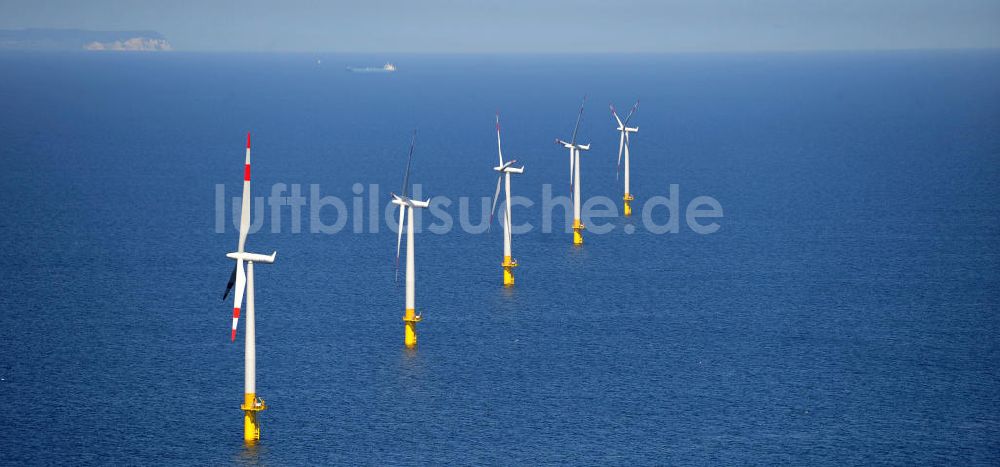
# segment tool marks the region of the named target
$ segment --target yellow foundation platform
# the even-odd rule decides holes
[[[405,324],[405,332],[404,343],[407,348],[412,348],[417,345],[416,323],[421,321],[421,316],[416,315],[414,309],[406,309],[403,320]]]
[[[635,199],[631,194],[627,193],[624,196],[624,216],[629,218],[632,214],[631,202]]]
[[[583,243],[582,231],[585,229],[585,226],[581,223],[579,219],[574,219],[573,228],[573,245],[582,245]]]
[[[255,394],[244,394],[244,403],[240,406],[244,413],[244,440],[247,442],[257,442],[260,438],[260,424],[258,418],[258,412],[266,410],[267,406],[262,399],[258,399]]]
[[[505,256],[502,265],[504,271],[503,276],[503,284],[508,287],[513,286],[515,281],[514,282],[513,268],[518,267],[518,262],[509,256]]]

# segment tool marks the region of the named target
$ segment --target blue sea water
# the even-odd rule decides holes
[[[1000,453],[1000,52],[952,52],[579,56],[407,56],[183,54],[0,54],[0,351],[0,464],[56,464],[579,464],[998,464]],[[493,195],[495,157],[494,111],[502,112],[505,154],[527,166],[512,188],[537,204],[513,209],[515,221],[541,225],[541,187],[568,194],[566,152],[552,140],[569,136],[583,94],[589,97],[580,135],[593,149],[583,155],[583,196],[622,196],[615,174],[617,138],[607,104],[624,110],[639,96],[631,178],[637,206],[678,184],[681,210],[696,196],[712,196],[725,210],[716,233],[700,236],[682,222],[678,234],[653,234],[636,218],[607,220],[614,229],[573,249],[568,233],[534,231],[513,237],[518,283],[511,291],[500,288],[501,232],[434,234],[426,213],[416,246],[420,347],[413,353],[403,349],[403,289],[394,283],[395,233],[381,221],[379,232],[351,233],[352,217],[338,234],[293,233],[289,207],[275,220],[268,207],[253,213],[265,226],[247,240],[251,251],[279,251],[276,264],[257,266],[258,394],[268,402],[260,444],[248,448],[242,443],[243,324],[236,343],[229,342],[232,300],[220,301],[237,236],[227,216],[225,233],[216,233],[216,184],[235,197],[241,186],[244,134],[253,131],[253,195],[265,197],[276,183],[320,186],[322,193],[353,201],[353,185],[379,184],[381,204],[399,187],[411,129],[418,129],[412,179],[425,194],[454,200]],[[344,66],[377,65],[392,57],[399,73],[351,75]]]

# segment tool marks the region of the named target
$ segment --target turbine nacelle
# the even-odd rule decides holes
[[[259,254],[246,252],[234,252],[226,254],[226,256],[231,259],[259,263],[272,264],[275,260],[276,256],[276,252],[274,252],[270,255]]]
[[[392,193],[392,203],[397,205],[418,208],[428,208],[430,200],[423,201],[415,200]]]
[[[494,167],[493,170],[503,173],[507,173],[522,174],[524,170],[524,166],[520,167]]]
[[[518,174],[523,173],[524,168],[523,166],[518,168],[512,167],[517,161],[515,159],[510,161],[503,164],[504,165],[494,167],[493,170],[498,172],[505,173],[516,173]]]
[[[560,139],[556,139],[556,143],[562,145],[567,148],[575,149],[584,151],[588,151],[590,148],[590,144],[582,145],[584,144],[576,144],[564,141]]]
[[[622,131],[630,133],[636,133],[640,130],[639,129],[638,127],[624,127],[620,125],[619,126],[616,131],[622,132]]]

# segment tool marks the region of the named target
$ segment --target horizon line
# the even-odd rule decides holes
[[[137,51],[126,50],[122,51],[108,50],[96,51],[80,49],[68,50],[0,49],[0,53],[20,53],[39,54],[70,53],[130,55],[173,54],[220,54],[303,55],[313,54],[342,55],[407,55],[411,56],[426,55],[485,56],[542,56],[565,55],[572,56],[597,55],[727,55],[826,53],[866,53],[897,52],[1000,51],[1000,47],[955,47],[945,46],[941,47],[876,48],[814,48],[792,49],[734,49],[700,50],[648,51],[461,51],[353,51],[331,50],[258,50],[236,49],[176,49],[165,51]]]

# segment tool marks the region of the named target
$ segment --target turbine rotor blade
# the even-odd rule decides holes
[[[237,260],[237,266],[236,270],[237,274],[235,288],[232,325],[231,334],[231,341],[235,341],[237,331],[237,327],[246,286],[246,277],[242,260]]]
[[[251,172],[250,157],[250,134],[248,131],[246,149],[244,173],[244,179],[241,203],[241,211],[239,237],[238,248],[237,252],[244,252],[245,244],[249,229],[250,223],[250,207],[251,203],[250,194],[250,176]]]
[[[404,199],[407,195],[408,181],[415,142],[416,130],[413,130],[406,168],[404,173],[403,186],[401,192]]]
[[[626,137],[627,132],[623,129],[621,132],[619,149],[618,158],[618,162],[617,164],[618,168],[616,172],[616,182],[618,179],[620,171],[622,155],[625,143]]]
[[[586,100],[586,95],[585,95],[579,111],[578,115],[574,129],[571,140],[571,144],[575,144],[575,142],[580,122],[582,118],[584,107]]]
[[[237,275],[237,266],[234,265],[232,272],[228,281],[223,295],[221,300],[225,300],[233,287],[235,283]]]
[[[500,128],[499,117],[499,112],[496,115],[496,126],[498,146],[498,153],[500,166],[503,166],[504,162],[503,162],[501,146]]]
[[[613,117],[615,118],[620,128],[624,126],[621,119],[619,117],[616,112],[615,108],[613,104],[609,104]]]
[[[397,243],[397,253],[395,263],[395,281],[398,285],[399,260],[401,249],[401,244],[403,229],[406,208],[404,205],[400,205],[399,220],[398,234]]]
[[[504,175],[502,173],[498,178],[495,193],[493,197],[493,200],[489,225],[488,230],[491,230],[492,223],[494,216],[496,207],[500,192],[501,187],[501,183]]]
[[[626,118],[624,124],[622,125],[623,127],[628,124],[628,123],[635,111],[636,111],[639,104],[639,100],[637,100],[635,104],[633,106]]]
[[[572,193],[574,181],[574,174],[575,148],[570,148],[570,187]]]

